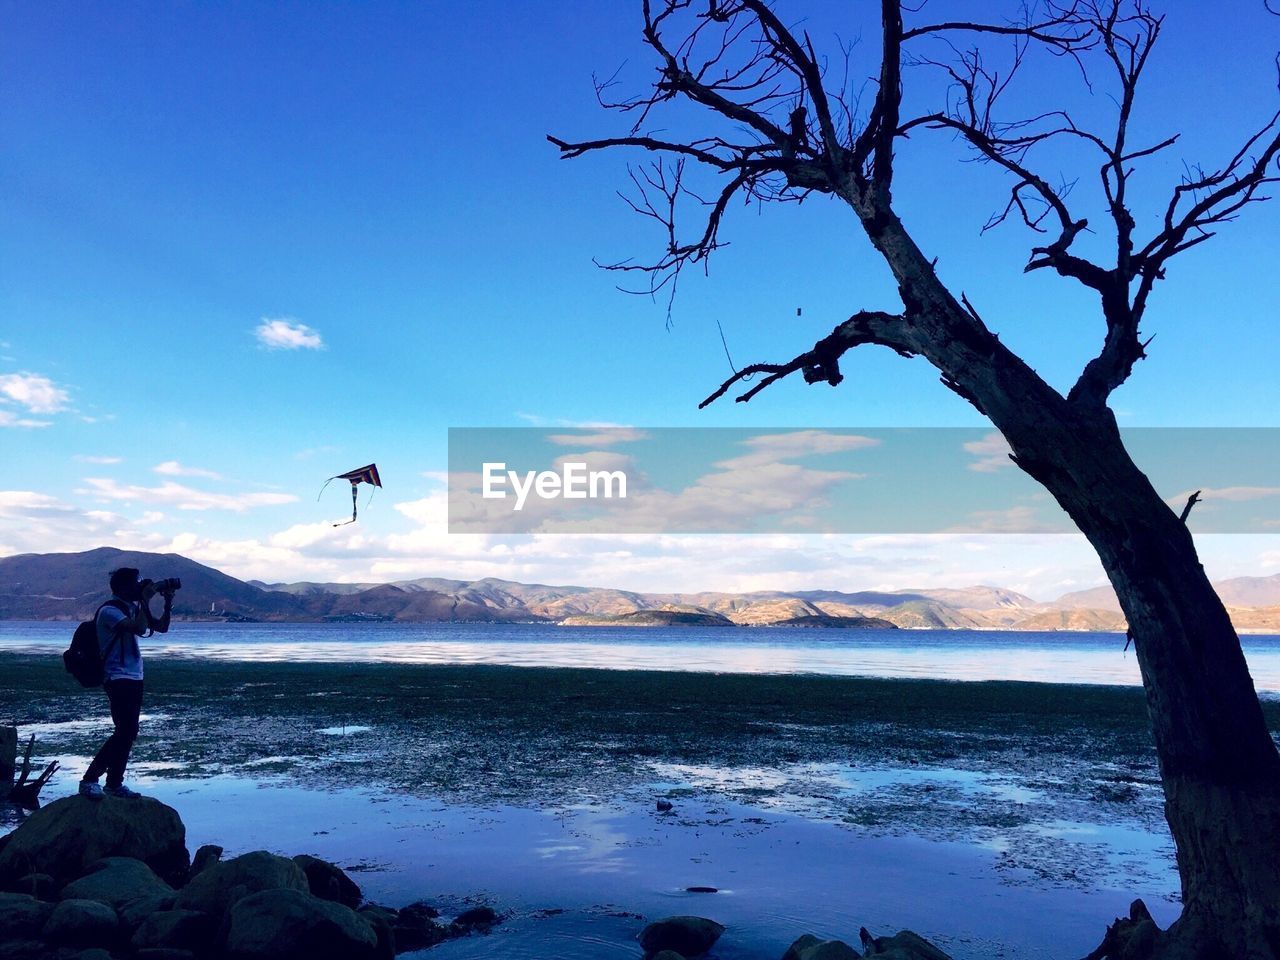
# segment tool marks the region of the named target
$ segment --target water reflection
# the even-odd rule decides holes
[[[473,664],[767,674],[810,674],[964,680],[1005,680],[1123,685],[1141,684],[1134,651],[1124,651],[1124,635],[1110,633],[983,631],[822,631],[773,628],[567,628],[538,624],[258,624],[183,623],[161,643],[150,643],[149,656],[193,656],[232,660]],[[0,651],[46,652],[65,647],[66,623],[0,622]],[[1243,637],[1245,652],[1258,690],[1280,695],[1280,635]]]

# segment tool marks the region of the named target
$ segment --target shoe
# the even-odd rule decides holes
[[[129,799],[141,798],[141,794],[133,790],[124,784],[106,786],[102,791],[106,795],[111,796],[116,798]]]
[[[79,785],[78,794],[91,800],[101,800],[104,796],[104,789],[96,782],[81,781]]]

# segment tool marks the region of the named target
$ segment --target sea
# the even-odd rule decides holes
[[[532,667],[579,667],[620,670],[662,670],[756,674],[789,674],[980,681],[992,680],[1140,686],[1137,656],[1123,634],[1098,632],[1036,632],[956,630],[878,630],[771,627],[564,627],[546,624],[254,623],[178,622],[169,634],[144,640],[146,656],[206,657],[225,660],[315,662],[376,662],[416,664],[497,664]],[[0,652],[54,653],[66,648],[74,625],[66,622],[0,621]],[[1241,641],[1258,692],[1266,697],[1280,697],[1280,635],[1245,635]]]

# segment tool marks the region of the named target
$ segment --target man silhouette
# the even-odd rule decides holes
[[[99,608],[96,619],[99,652],[103,659],[103,687],[108,699],[114,730],[95,756],[79,785],[79,794],[97,801],[108,795],[123,798],[134,798],[141,795],[124,784],[124,774],[138,730],[143,696],[143,665],[138,638],[153,632],[165,633],[169,629],[173,589],[164,590],[164,611],[158,619],[150,613],[149,602],[157,591],[151,580],[139,580],[139,570],[125,567],[113,571],[109,577],[113,600]],[[106,772],[105,789],[97,780]]]

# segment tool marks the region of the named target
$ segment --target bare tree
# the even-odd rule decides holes
[[[657,163],[633,173],[635,210],[661,224],[668,242],[657,262],[611,265],[641,275],[644,289],[672,291],[683,268],[702,264],[719,245],[722,219],[734,200],[793,201],[821,193],[845,202],[899,285],[900,307],[858,310],[815,343],[785,362],[753,364],[737,372],[702,403],[703,407],[738,387],[741,402],[796,372],[808,383],[840,384],[842,356],[870,343],[926,359],[940,371],[942,382],[990,419],[1008,440],[1016,464],[1051,493],[1096,549],[1127,616],[1141,668],[1182,883],[1183,914],[1167,931],[1158,931],[1141,905],[1111,929],[1095,957],[1280,957],[1280,756],[1267,728],[1234,628],[1198,561],[1191,534],[1127,454],[1107,399],[1146,354],[1139,324],[1173,257],[1207,240],[1263,195],[1280,148],[1280,115],[1271,117],[1212,169],[1194,168],[1175,186],[1161,215],[1141,231],[1128,191],[1135,167],[1178,141],[1130,142],[1137,89],[1164,22],[1143,0],[1058,1],[1008,22],[927,21],[924,11],[881,0],[880,70],[862,99],[848,77],[849,50],[824,60],[805,31],[789,26],[767,0],[643,0],[643,40],[657,58],[657,78],[642,96],[617,100],[612,81],[597,85],[601,102],[633,120],[626,135],[577,143],[549,137],[566,159],[613,148],[635,148],[658,153]],[[982,160],[1008,173],[1010,193],[988,226],[1013,219],[1041,236],[1024,270],[1048,270],[1093,291],[1105,320],[1104,343],[1063,396],[995,336],[967,299],[947,288],[894,209],[895,149],[919,143],[931,130],[959,139]],[[1035,116],[1003,117],[1007,93],[1033,55],[1054,55],[1113,96],[1114,112],[1100,133],[1076,122],[1069,110],[1047,109]],[[1097,153],[1110,252],[1098,263],[1076,251],[1089,223],[1071,212],[1069,190],[1036,170],[1037,147],[1071,140]],[[697,105],[711,132],[699,138],[666,138],[650,133],[659,111],[675,102]],[[929,90],[930,74],[942,80],[936,103],[921,113],[903,111],[906,76]],[[689,170],[709,171],[719,177],[718,193],[705,197],[689,186]],[[687,239],[678,231],[678,214],[693,207],[699,225]],[[990,50],[1005,50],[1002,69]]]

